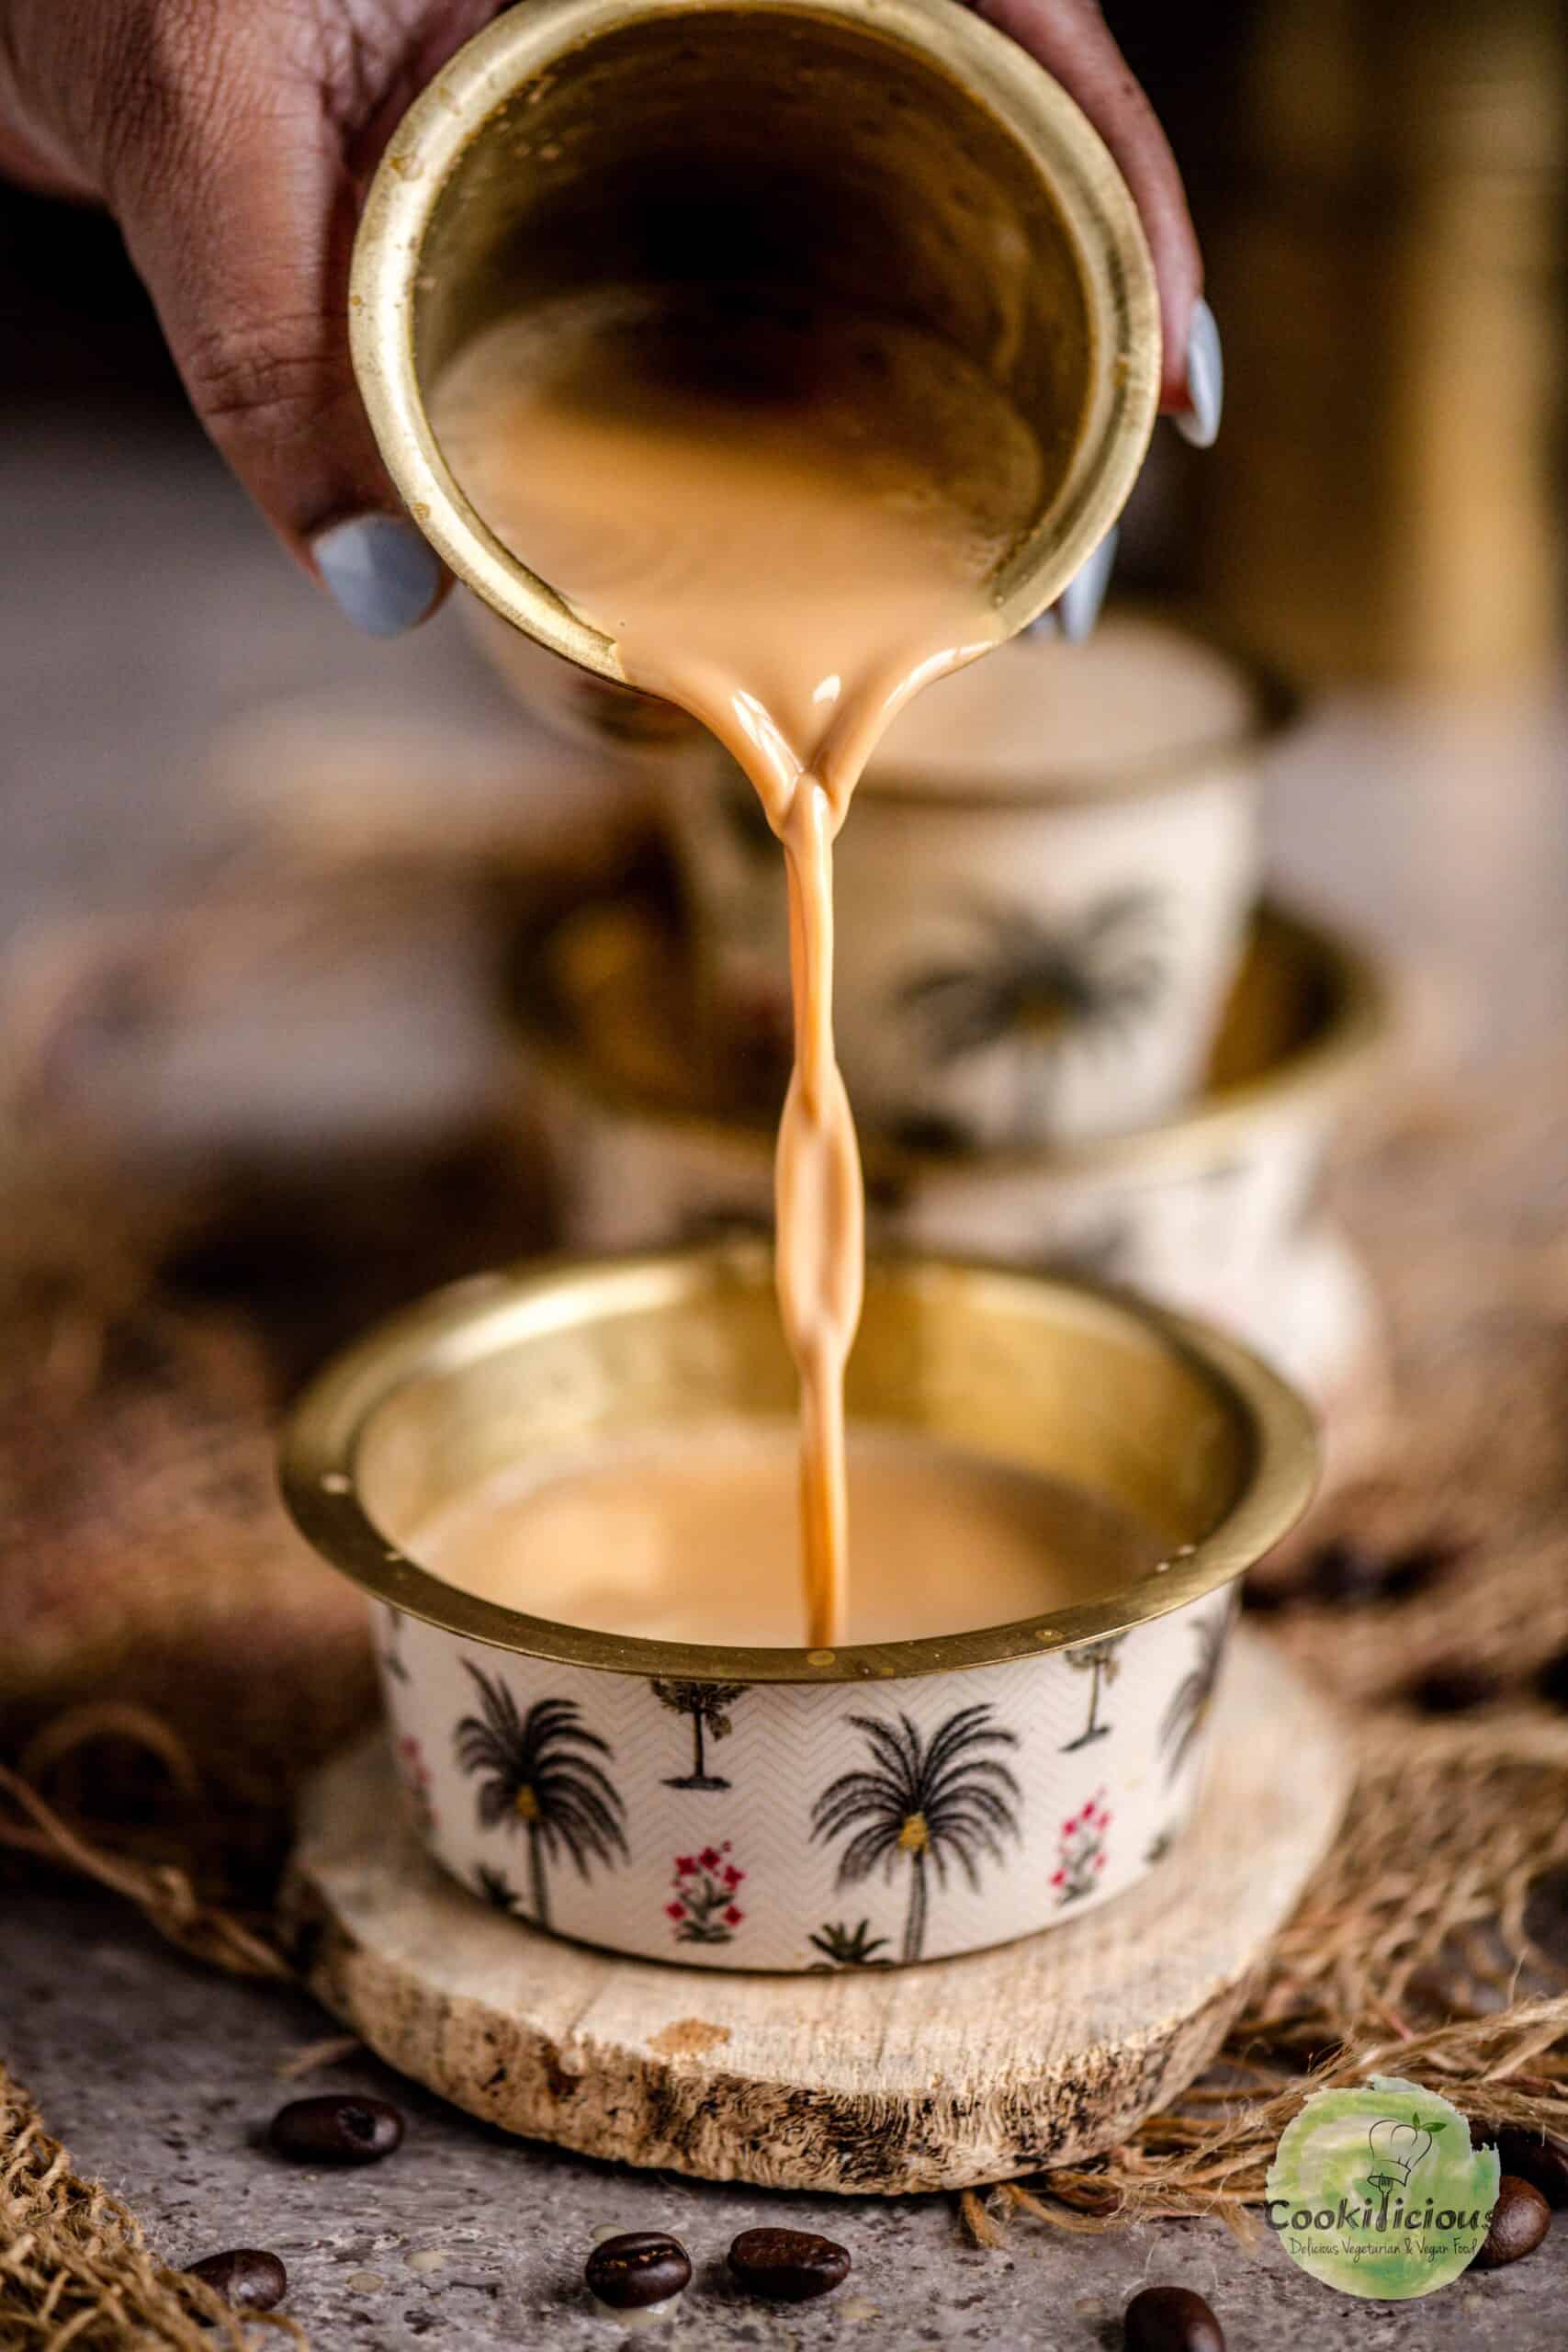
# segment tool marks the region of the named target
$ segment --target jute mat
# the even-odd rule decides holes
[[[1086,2166],[960,2200],[960,2224],[985,2244],[1019,2222],[1097,2232],[1132,2216],[1218,2215],[1245,2236],[1280,2130],[1308,2089],[1382,2067],[1443,2089],[1483,2129],[1511,2124],[1568,2134],[1568,1438],[1562,1425],[1568,1331],[1568,1062],[1404,1104],[1341,1179],[1337,1206],[1371,1258],[1393,1313],[1400,1408],[1371,1476],[1337,1494],[1257,1597],[1274,1632],[1351,1704],[1360,1749],[1359,1782],[1342,1838],[1271,1956],[1218,2068],[1122,2148]],[[0,1478],[27,1503],[5,1596],[21,1636],[0,1657],[0,1874],[75,1871],[116,1888],[179,1948],[223,1970],[286,1975],[269,1907],[295,1778],[371,1703],[361,1627],[295,1545],[262,1491],[280,1359],[263,1298],[194,1301],[164,1274],[171,1250],[109,1190],[96,1197],[45,1178],[52,1221],[47,1263],[13,1216],[0,1261],[0,1306],[30,1340],[12,1354],[0,1399]],[[123,2205],[73,2172],[20,2088],[0,2071],[0,2347],[243,2343],[203,2290],[160,2269]],[[266,1709],[237,1687],[258,1638],[270,1642]]]

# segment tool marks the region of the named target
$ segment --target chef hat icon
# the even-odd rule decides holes
[[[1367,2135],[1370,2149],[1375,2162],[1407,2188],[1411,2174],[1425,2158],[1433,2145],[1433,2134],[1414,2115],[1408,2122],[1386,2117],[1372,2124]]]

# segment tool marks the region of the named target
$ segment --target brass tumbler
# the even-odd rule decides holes
[[[429,389],[460,345],[520,303],[603,285],[735,286],[903,318],[946,337],[1004,388],[1038,433],[1047,459],[1040,506],[992,582],[1004,632],[1019,629],[1055,599],[1116,517],[1135,478],[1153,424],[1159,375],[1158,309],[1152,268],[1133,200],[1103,145],[1069,96],[1020,48],[951,0],[534,0],[507,13],[455,57],[399,127],[370,190],[356,245],[351,300],[355,367],[380,447],[412,514],[456,574],[525,636],[606,679],[626,682],[615,643],[497,542],[448,470],[428,417]]]

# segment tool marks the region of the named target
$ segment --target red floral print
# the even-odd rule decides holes
[[[732,1939],[734,1930],[743,1923],[746,1915],[732,1898],[748,1873],[724,1858],[731,1851],[728,1840],[721,1848],[706,1847],[698,1855],[674,1857],[673,1899],[665,1905],[666,1915],[673,1923],[677,1942],[725,1943]]]
[[[1058,1907],[1082,1899],[1094,1890],[1108,1861],[1107,1836],[1113,1815],[1105,1805],[1103,1788],[1062,1824],[1058,1847],[1058,1866],[1050,1880]]]

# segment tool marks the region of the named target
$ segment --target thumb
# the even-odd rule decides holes
[[[319,92],[307,86],[259,87],[254,84],[185,114],[178,140],[137,139],[118,156],[109,196],[194,407],[210,437],[286,545],[321,581],[350,620],[375,636],[393,636],[422,620],[440,599],[446,579],[436,555],[405,515],[381,463],[354,379],[347,338],[346,291],[356,207],[339,140]]]

